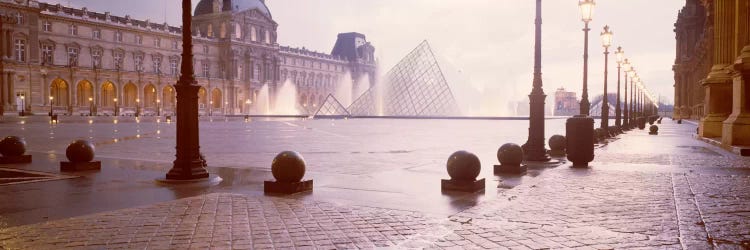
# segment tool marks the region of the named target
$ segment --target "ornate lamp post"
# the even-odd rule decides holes
[[[588,24],[592,19],[593,9],[595,5],[594,0],[579,0],[578,5],[582,15],[582,20],[585,24],[584,30],[584,58],[583,81],[582,99],[580,105],[580,114],[570,118],[566,121],[567,153],[567,158],[573,163],[573,167],[588,167],[588,163],[594,159],[594,122],[593,118],[589,117],[590,104],[588,100],[587,84],[588,72],[588,30],[589,32]]]
[[[157,106],[157,116],[160,116],[161,104],[159,99],[156,100]]]
[[[136,111],[135,116],[138,117],[139,117],[140,113],[140,99],[136,99]]]
[[[543,84],[541,76],[541,25],[542,21],[541,16],[541,0],[536,0],[536,7],[535,30],[534,70],[532,91],[529,96],[530,103],[529,132],[529,136],[524,149],[525,153],[524,155],[527,161],[537,161],[546,162],[551,159],[545,148],[544,124],[545,114],[544,106],[546,96],[543,91]]]
[[[209,116],[212,116],[213,103],[212,99],[210,102],[209,100]]]
[[[624,113],[623,120],[623,127],[625,130],[629,129],[629,121],[628,90],[628,78],[630,74],[632,71],[632,66],[630,63],[628,59],[624,59],[623,64],[623,70],[625,71],[624,78],[624,102],[623,109]],[[632,81],[631,79],[631,83],[632,85]]]
[[[607,88],[608,68],[608,56],[609,52],[608,49],[611,45],[613,33],[610,31],[609,26],[605,26],[603,31],[601,34],[602,44],[604,48],[604,55],[605,59],[604,70],[604,87],[602,103],[601,124],[601,128],[606,132],[608,132],[609,128],[608,124],[609,120],[609,108]]]
[[[20,96],[22,109],[20,113],[18,114],[21,116],[25,116],[25,94],[23,93],[21,93]]]
[[[198,91],[200,87],[195,80],[194,75],[193,63],[182,63],[180,77],[175,86],[177,97],[176,113],[178,118],[176,126],[176,158],[173,163],[173,167],[166,175],[166,180],[192,180],[208,178],[209,175],[205,168],[206,162],[201,155],[199,141],[198,102]],[[190,0],[182,0],[183,37],[183,45],[182,62],[193,62],[192,46],[193,48],[191,27],[192,17],[192,8]]]
[[[621,129],[622,124],[621,107],[621,94],[620,92],[621,88],[620,84],[622,63],[624,59],[624,52],[621,47],[618,46],[617,51],[615,51],[617,66],[617,94],[615,112],[615,126]],[[622,130],[617,130],[620,131]]]
[[[117,98],[113,98],[114,104],[114,115],[117,116],[118,116],[119,113],[118,110],[119,112],[118,108],[119,110],[118,105],[118,100]]]
[[[49,96],[49,101],[50,109],[49,116],[52,116],[53,114],[53,101],[54,97],[53,96]]]
[[[585,24],[583,31],[584,31],[584,57],[583,82],[582,99],[580,105],[580,114],[588,116],[590,109],[590,103],[588,99],[588,88],[587,84],[588,76],[588,32],[591,30],[588,26],[591,19],[592,21],[593,11],[595,4],[594,0],[579,0],[579,8],[581,12],[582,16],[582,20]]]
[[[90,97],[88,99],[90,103],[89,108],[90,108],[89,112],[89,116],[93,116],[93,99],[94,98]]]

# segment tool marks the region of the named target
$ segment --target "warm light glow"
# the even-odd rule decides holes
[[[618,46],[617,50],[615,51],[616,59],[618,63],[622,63],[624,59],[625,60],[624,56],[624,52],[621,47]]]
[[[53,96],[49,96],[49,100],[53,100],[55,98]]]
[[[25,99],[25,96],[22,95],[21,98],[22,100]]]
[[[161,101],[158,99],[155,101],[158,103]]]
[[[116,102],[119,100],[116,98],[113,99],[115,103]]]
[[[591,21],[593,16],[593,11],[595,4],[594,0],[579,0],[579,8],[581,12],[582,17],[582,21],[587,22]]]
[[[90,102],[94,100],[92,99],[94,98],[90,97],[88,99]]]
[[[623,61],[623,69],[625,72],[629,72],[633,70],[631,63],[630,64],[629,59],[625,58]]]
[[[247,99],[245,103],[247,104],[251,104],[253,102],[249,99]]]
[[[600,33],[603,47],[607,48],[611,45],[613,37],[613,33],[610,29],[609,26],[604,26],[604,28],[603,32]]]
[[[140,102],[140,99],[136,99],[136,102]]]

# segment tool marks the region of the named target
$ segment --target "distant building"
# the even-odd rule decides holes
[[[0,0],[0,15],[14,22],[6,22],[0,35],[0,112],[25,109],[37,113],[46,113],[53,108],[57,112],[71,114],[87,114],[91,108],[98,114],[112,114],[117,107],[120,114],[133,113],[139,106],[142,113],[154,113],[158,109],[164,114],[173,113],[176,93],[173,87],[180,73],[182,45],[182,29],[168,24],[113,15],[109,12],[96,12],[85,8],[73,8],[31,0]],[[199,86],[199,113],[242,114],[258,108],[258,96],[268,90],[271,98],[281,84],[288,80],[296,86],[298,106],[317,106],[343,82],[356,81],[367,75],[373,84],[376,73],[375,48],[359,33],[340,33],[331,54],[282,46],[277,43],[277,25],[263,0],[200,0],[196,7],[193,18],[194,54],[195,77]]]
[[[578,99],[575,92],[567,91],[563,88],[558,88],[555,94],[555,100],[554,104],[555,104],[553,116],[571,116],[576,115],[580,113],[580,108]]]

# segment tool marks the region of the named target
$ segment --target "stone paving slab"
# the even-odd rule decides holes
[[[228,249],[307,248],[328,249],[337,248],[341,249],[387,247],[396,245],[437,224],[437,219],[413,212],[353,206],[341,206],[330,203],[271,197],[256,197],[226,193],[214,193],[146,206],[23,226],[0,229],[0,247],[4,249],[59,249],[63,248],[78,249],[205,249],[209,248]]]

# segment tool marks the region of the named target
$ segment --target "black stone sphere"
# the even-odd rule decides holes
[[[553,135],[549,140],[549,145],[551,150],[565,151],[566,147],[566,137],[561,135]]]
[[[305,173],[305,162],[303,158],[299,153],[292,151],[283,151],[277,155],[274,159],[272,163],[272,173],[275,179],[279,182],[297,182],[301,181]]]
[[[26,144],[25,140],[21,137],[17,136],[9,136],[4,138],[4,139],[0,141],[0,154],[7,157],[10,156],[20,156],[24,154],[26,150]]]
[[[477,156],[469,152],[465,151],[457,151],[450,155],[446,165],[448,173],[452,180],[474,181],[479,174],[481,169],[481,165],[480,161]]]
[[[522,148],[518,145],[513,143],[506,143],[499,148],[497,152],[497,157],[499,162],[504,165],[520,165],[523,160],[524,156],[524,152]]]
[[[94,145],[90,141],[84,140],[76,140],[67,146],[66,155],[69,161],[74,163],[83,162],[89,162],[93,160],[94,156],[95,149]]]
[[[649,131],[652,133],[657,133],[659,129],[657,125],[652,125],[649,127]]]

